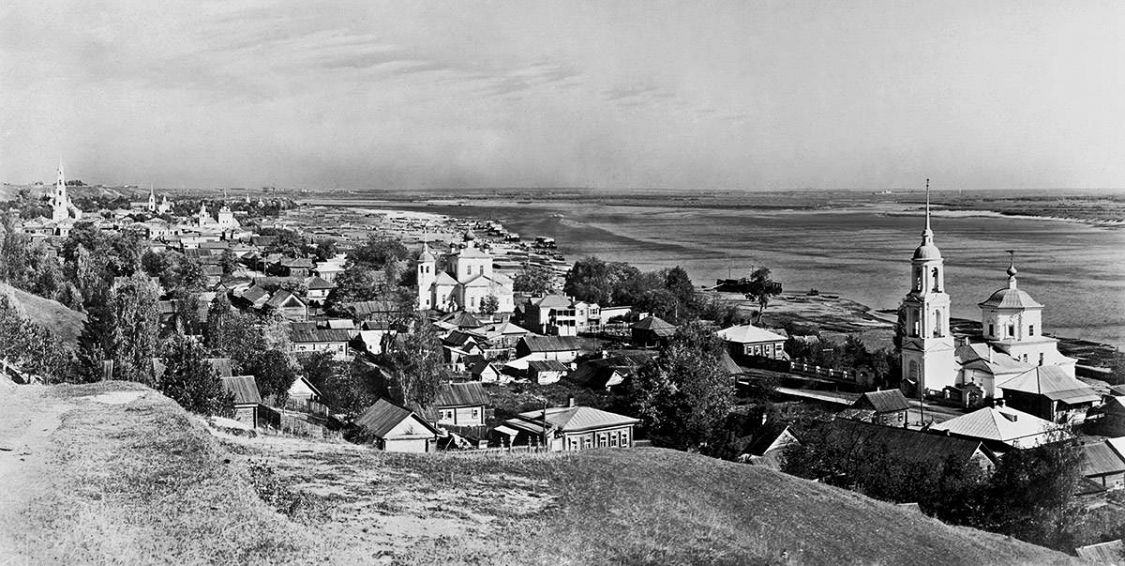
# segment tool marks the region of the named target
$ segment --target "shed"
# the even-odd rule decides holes
[[[1082,475],[1097,483],[1107,490],[1119,489],[1125,486],[1125,460],[1108,441],[1104,441],[1081,446],[1084,456],[1082,466]]]
[[[555,383],[562,379],[569,371],[569,367],[561,362],[554,360],[533,360],[528,362],[527,377],[533,382],[541,385]]]
[[[259,410],[262,400],[254,376],[247,375],[239,376],[221,376],[221,380],[223,388],[234,395],[235,420],[251,427],[255,427],[258,421]]]
[[[909,405],[905,397],[899,389],[891,389],[864,393],[853,403],[852,408],[872,412],[873,417],[871,422],[891,426],[904,426],[906,421],[906,415],[909,409]]]

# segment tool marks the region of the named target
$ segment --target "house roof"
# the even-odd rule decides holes
[[[1084,456],[1082,467],[1083,476],[1098,476],[1125,472],[1125,459],[1107,442],[1092,443],[1081,446]]]
[[[852,406],[856,408],[874,410],[877,414],[904,411],[909,409],[909,405],[905,397],[899,389],[890,389],[889,390],[866,392],[861,395]]]
[[[463,383],[445,383],[440,386],[433,402],[434,408],[450,407],[487,406],[492,403],[482,384],[478,382],[465,382]]]
[[[740,325],[730,327],[717,332],[718,337],[726,341],[731,342],[745,344],[764,342],[770,342],[785,341],[788,337],[751,325]]]
[[[279,290],[270,300],[266,302],[266,305],[273,308],[282,308],[291,301],[296,301],[300,307],[304,307],[306,305],[297,296],[290,292],[285,290]]]
[[[534,360],[528,362],[528,368],[537,372],[568,372],[570,367],[556,360]]]
[[[546,424],[564,432],[578,431],[636,424],[638,419],[589,407],[576,407],[552,408],[546,409]],[[521,413],[517,419],[511,419],[504,423],[512,426],[517,426],[529,424],[542,428],[544,421],[544,411],[538,410]]]
[[[580,350],[580,343],[576,337],[566,336],[525,336],[520,339],[531,352],[554,352]]]
[[[962,365],[968,368],[987,372],[993,375],[1000,375],[1018,373],[1033,367],[1016,359],[1004,352],[994,349],[988,343],[978,342],[963,344],[957,347],[955,351],[955,359]]]
[[[306,287],[310,290],[328,290],[336,288],[333,284],[317,276],[314,276],[306,278],[305,283]]]
[[[656,316],[650,316],[635,323],[630,327],[633,329],[650,331],[659,336],[670,336],[675,335],[676,327]]]
[[[478,330],[483,333],[488,337],[502,337],[523,336],[532,334],[531,331],[509,322],[491,324]]]
[[[1075,548],[1075,553],[1081,558],[1092,564],[1117,564],[1121,562],[1122,555],[1125,554],[1125,543],[1120,539],[1091,545],[1089,545]]]
[[[494,372],[499,373],[499,369],[489,361],[483,358],[481,358],[476,360],[469,365],[468,370],[472,375],[482,375],[487,369],[491,368]]]
[[[235,404],[260,404],[262,401],[254,376],[246,375],[239,376],[226,376],[221,378],[224,389],[232,393],[235,398]]]
[[[1090,388],[1070,375],[1067,371],[1058,366],[1037,366],[1015,377],[997,384],[1002,389],[1043,395],[1052,400],[1061,401],[1071,405],[1076,404],[1099,401],[1100,397]]]
[[[414,412],[396,405],[384,399],[380,399],[365,411],[354,421],[355,425],[365,429],[376,437],[382,437],[391,431],[395,426],[413,416],[434,434],[438,434],[437,430],[423,419],[418,417]]]
[[[240,296],[240,298],[254,304],[256,304],[269,298],[269,292],[263,288],[256,285],[254,285],[244,291]]]
[[[473,315],[465,311],[460,311],[443,318],[441,321],[460,328],[478,328],[484,325]]]
[[[305,324],[291,324],[289,330],[290,340],[295,343],[334,342],[347,342],[352,338],[348,329],[317,328],[314,323],[307,323]]]
[[[529,304],[542,308],[568,308],[572,306],[571,300],[562,295],[551,294],[540,297],[533,297],[528,299]]]
[[[288,258],[280,261],[279,263],[283,266],[289,268],[301,268],[310,269],[314,266],[312,260],[308,258]]]
[[[1003,442],[1005,443],[1023,438],[1029,438],[1051,433],[1060,430],[1057,425],[1030,414],[1007,407],[985,407],[971,413],[940,423],[933,424],[931,430],[947,432],[954,435]]]
[[[789,426],[784,426],[780,427],[767,425],[754,433],[751,437],[746,447],[742,452],[757,456],[764,456],[768,451],[777,449],[797,441],[790,431]]]
[[[454,330],[442,340],[443,345],[462,348],[470,341],[477,343],[483,341],[483,338],[475,333],[459,330]]]
[[[916,462],[943,463],[951,458],[961,462],[966,462],[979,450],[995,461],[995,456],[977,439],[960,438],[896,427],[887,426],[846,419],[837,419],[832,422],[830,434],[839,436],[837,444],[841,446],[849,446],[853,451],[853,455],[860,456],[873,450],[878,451],[886,450],[889,456],[899,460]]]
[[[220,377],[228,377],[233,375],[231,358],[219,357],[214,358],[205,358],[205,361],[209,363],[215,372]]]

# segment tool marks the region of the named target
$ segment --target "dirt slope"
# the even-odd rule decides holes
[[[269,437],[247,439],[214,432],[158,394],[134,384],[112,384],[95,386],[0,388],[0,444],[20,450],[0,451],[0,470],[7,491],[21,494],[0,500],[0,555],[31,563],[243,563],[708,564],[1045,564],[1070,562],[1065,555],[979,531],[950,527],[923,516],[850,493],[764,470],[655,448],[532,457],[511,455],[391,455],[349,445]],[[25,452],[42,458],[36,463],[18,459]]]

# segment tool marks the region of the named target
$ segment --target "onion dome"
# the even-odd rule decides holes
[[[422,251],[419,257],[419,262],[432,262],[436,261],[436,258],[431,251],[427,243],[424,242]]]

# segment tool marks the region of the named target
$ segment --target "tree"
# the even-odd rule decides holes
[[[266,245],[263,249],[263,254],[267,255],[277,253],[286,257],[295,258],[304,257],[308,249],[308,242],[302,235],[295,231],[286,229],[278,229],[274,230],[262,230],[259,232],[265,235],[269,234],[274,236],[273,241]]]
[[[378,296],[378,278],[374,270],[362,264],[349,262],[344,271],[339,274],[335,280],[336,287],[330,293],[329,302],[334,305],[373,300]]]
[[[260,394],[264,397],[272,397],[276,406],[283,406],[288,399],[288,391],[298,377],[286,353],[276,350],[267,350],[252,354],[248,361],[248,373],[255,376]]]
[[[751,273],[749,290],[746,296],[758,302],[759,310],[757,318],[757,323],[761,323],[762,316],[769,303],[771,298],[778,295],[782,292],[782,285],[774,281],[770,278],[771,273],[770,269],[762,267],[755,270]]]
[[[681,305],[685,307],[692,304],[695,294],[695,288],[687,273],[682,267],[677,266],[665,272],[664,288],[672,294]]]
[[[414,330],[396,335],[393,339],[389,340],[387,349],[379,358],[380,366],[386,371],[389,378],[390,392],[393,400],[407,407],[428,408],[432,403],[441,383],[449,381],[450,375],[442,357],[442,348],[440,340],[428,321],[420,317],[415,317],[406,327]]]
[[[642,366],[630,383],[628,389],[631,403],[653,442],[659,445],[690,450],[706,450],[709,444],[721,438],[723,424],[731,410],[734,394],[732,381],[721,362],[722,342],[702,324],[692,323],[679,328],[673,338],[660,348],[659,355]]]
[[[229,330],[235,315],[231,302],[225,292],[219,292],[210,304],[204,333],[207,347],[213,350],[225,350]]]
[[[19,367],[24,371],[40,376],[49,382],[57,382],[68,381],[72,374],[72,353],[50,329],[35,323],[24,315],[18,304],[6,294],[0,294],[0,358]]]
[[[356,358],[350,363],[335,360],[330,354],[317,353],[300,359],[306,378],[320,391],[322,402],[336,411],[352,416],[356,416],[380,398],[389,396],[386,380],[382,372],[376,367],[361,358]]]
[[[200,344],[191,338],[176,334],[169,340],[164,349],[163,361],[166,368],[160,380],[156,385],[161,392],[189,411],[205,415],[234,416],[234,396],[225,390],[213,367],[206,359],[206,352]]]
[[[513,278],[513,291],[521,293],[527,293],[535,295],[543,295],[551,292],[554,288],[554,272],[549,268],[538,265],[526,266],[520,273]]]
[[[397,239],[389,236],[372,234],[366,242],[354,250],[349,257],[352,262],[376,269],[380,268],[390,261],[402,260],[409,258],[409,253],[405,246]]]
[[[141,271],[125,280],[116,284],[111,289],[113,304],[113,320],[111,349],[105,353],[114,361],[114,377],[118,379],[151,383],[151,360],[157,355],[157,342],[160,326],[159,299],[156,287]]]
[[[324,262],[334,257],[338,252],[337,242],[333,239],[329,239],[317,243],[315,249],[315,258],[317,262]]]
[[[491,294],[482,298],[479,308],[480,313],[486,315],[492,315],[498,311],[500,305],[498,297],[495,295]]]
[[[238,259],[232,251],[229,249],[224,249],[220,258],[219,263],[224,275],[229,275],[237,269],[239,265]]]
[[[577,261],[566,275],[563,288],[564,292],[578,300],[605,305],[617,304],[622,300],[627,301],[628,297],[615,296],[615,292],[623,290],[628,282],[638,276],[640,272],[636,268],[624,263],[608,263],[596,257],[591,256]]]

